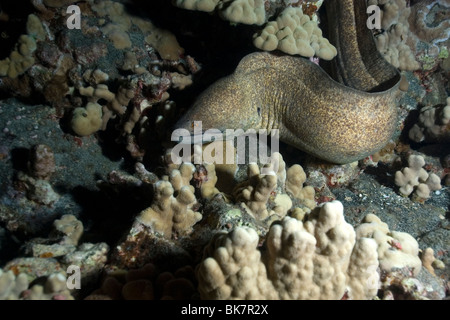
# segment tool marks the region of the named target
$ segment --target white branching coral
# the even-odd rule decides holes
[[[235,201],[243,203],[244,208],[253,216],[258,220],[263,220],[275,214],[282,219],[288,212],[292,210],[293,202],[291,198],[286,192],[288,192],[302,205],[312,210],[316,206],[314,198],[315,194],[314,188],[310,186],[304,186],[307,176],[300,165],[294,165],[286,170],[286,165],[280,153],[277,152],[272,155],[271,162],[260,169],[258,165],[254,163],[248,164],[248,179],[235,187],[233,193]]]
[[[417,241],[410,235],[404,232],[390,231],[388,225],[380,220],[376,215],[370,214],[364,218],[363,223],[356,228],[356,232],[357,238],[370,238],[375,240],[377,244],[378,259],[382,270],[388,272],[392,271],[396,268],[400,269],[401,268],[407,267],[412,270],[414,275],[417,275],[421,269],[422,263],[418,255],[419,253],[419,247]]]
[[[337,52],[334,46],[329,43],[329,41],[322,36],[322,31],[318,26],[317,17],[304,13],[301,7],[293,7],[293,2],[287,1],[241,0],[176,0],[174,4],[183,9],[211,12],[216,10],[223,19],[235,23],[263,25],[265,23],[264,29],[254,35],[253,43],[258,48],[265,51],[279,50],[291,55],[300,55],[306,57],[311,57],[316,56],[322,59],[331,60],[336,56]],[[281,12],[274,21],[266,23],[269,19],[276,12]],[[314,2],[316,10],[322,3],[322,1]]]
[[[61,243],[66,244],[77,246],[78,243],[83,233],[84,229],[82,222],[78,220],[75,216],[71,215],[64,215],[59,219],[55,220],[53,224],[54,225],[55,233],[59,234],[62,238]]]
[[[184,162],[177,168],[172,169],[169,173],[168,178],[173,187],[176,192],[180,191],[184,187],[188,187],[193,194],[194,191],[194,187],[190,185],[190,181],[192,180],[194,172],[196,171],[195,167],[192,163]],[[165,179],[165,177],[162,178]]]
[[[268,23],[260,33],[254,35],[254,45],[258,48],[267,51],[272,51],[277,49],[289,54],[293,55],[297,54],[306,57],[318,56],[320,58],[327,60],[331,60],[336,56],[337,52],[335,47],[329,43],[329,41],[322,36],[322,32],[317,22],[311,19],[308,15],[304,14],[301,8],[288,7],[278,16],[276,20]]]
[[[408,167],[403,168],[402,170],[395,173],[395,184],[400,187],[399,191],[403,196],[408,196],[414,192],[412,200],[423,201],[430,197],[430,192],[441,189],[440,179],[435,173],[427,173],[425,169],[421,168],[425,165],[425,159],[419,155],[411,155],[408,159]]]
[[[200,166],[196,173],[196,179],[203,179],[202,175],[206,175],[206,181],[201,181],[200,187],[201,195],[203,199],[210,199],[221,192],[216,188],[216,185],[218,178],[216,174],[215,165],[209,163],[205,163],[201,166]]]
[[[387,61],[396,67],[402,70],[411,71],[419,69],[420,67],[419,63],[416,60],[414,55],[409,46],[405,42],[406,37],[407,39],[408,26],[401,24],[397,24],[392,27],[386,32],[377,36],[376,40],[376,44],[378,49]]]
[[[88,102],[85,107],[79,107],[75,108],[72,115],[71,124],[72,129],[74,133],[80,136],[87,136],[92,134],[98,131],[102,126],[102,118],[103,114],[102,110],[102,106],[95,102]]]
[[[135,95],[135,87],[130,83],[122,81],[116,93],[109,90],[108,86],[103,83],[108,80],[109,76],[101,70],[87,70],[83,75],[84,80],[92,85],[85,87],[80,86],[78,90],[80,94],[89,100],[85,107],[79,107],[74,110],[71,121],[71,127],[76,134],[82,136],[87,136],[101,129],[105,129],[108,121],[114,114],[124,115],[131,100]],[[127,121],[124,126],[124,131],[130,133],[136,121],[131,124]],[[99,100],[105,100],[106,104],[103,106],[99,104]]]
[[[403,0],[369,0],[367,5],[376,5],[382,7],[381,16],[381,27],[384,31],[376,36],[376,44],[379,51],[389,63],[402,70],[412,71],[420,68],[419,64],[416,60],[411,48],[407,44],[408,37],[412,36],[409,30],[408,16],[409,17],[412,10],[407,6],[407,2]]]
[[[0,267],[0,300],[72,300],[74,299],[67,288],[66,277],[63,273],[55,273],[48,276],[43,285],[39,284],[34,284],[29,288],[30,283],[25,273],[20,273],[16,276],[11,270],[5,272]]]
[[[184,9],[201,11],[210,12],[214,11],[216,7],[220,0],[175,0],[174,3],[177,6]]]
[[[0,60],[0,77],[7,76],[11,78],[15,78],[27,71],[35,62],[34,53],[37,48],[37,41],[44,40],[46,36],[46,33],[40,20],[35,14],[29,14],[26,26],[27,33],[21,35],[14,49],[7,58]]]
[[[262,220],[270,216],[272,213],[268,210],[267,205],[272,192],[277,187],[277,177],[273,171],[271,174],[260,174],[260,170],[256,162],[248,165],[248,180],[236,188],[234,192],[235,194],[236,201],[244,203],[249,213],[253,215],[257,220]]]
[[[252,24],[261,25],[265,22],[266,18],[264,3],[264,0],[236,0],[232,1],[228,0],[223,2],[219,4],[220,13],[223,18],[229,21],[236,23]]]
[[[446,100],[446,106],[440,105],[432,107],[423,108],[420,112],[419,118],[416,124],[409,130],[409,138],[415,142],[432,141],[441,141],[450,140],[450,96]]]
[[[196,200],[195,196],[189,186],[184,186],[179,190],[178,195],[174,196],[174,189],[171,183],[167,181],[159,180],[154,186],[155,191],[154,198],[152,205],[140,213],[136,220],[146,226],[150,227],[154,232],[162,234],[167,238],[171,238],[173,233],[180,235],[184,235],[190,233],[193,225],[201,219],[202,215],[198,212],[194,212],[191,207]]]
[[[5,272],[0,268],[0,300],[17,300],[20,294],[28,288],[28,279],[25,273],[21,273],[16,276],[14,274],[11,270]]]
[[[315,209],[304,222],[286,216],[279,224],[272,225],[267,236],[266,243],[267,250],[259,251],[257,247],[259,239],[255,231],[246,227],[239,227],[228,233],[220,233],[215,236],[205,250],[204,259],[196,269],[199,281],[199,291],[203,299],[341,299],[346,292],[353,299],[368,299],[376,295],[379,277],[376,270],[378,266],[377,254],[375,241],[370,239],[355,239],[355,232],[350,224],[345,222],[342,204],[336,200]]]
[[[239,227],[229,233],[218,233],[211,240],[209,244],[205,249],[205,259],[197,268],[196,272],[199,283],[199,290],[202,299],[260,299],[266,295],[270,299],[276,299],[277,295],[272,283],[268,280],[265,266],[261,261],[261,253],[257,249],[259,238],[255,230],[248,227]]]
[[[313,209],[316,205],[314,198],[315,196],[315,191],[313,187],[309,186],[304,186],[306,179],[306,175],[303,169],[300,165],[296,164],[288,169],[286,173],[286,180],[285,187],[286,191],[290,192],[294,197],[304,203],[308,208]]]
[[[153,232],[161,234],[170,239],[173,235],[185,235],[190,233],[194,224],[201,220],[202,216],[200,213],[192,210],[193,205],[197,202],[194,192],[194,188],[190,183],[193,177],[195,170],[195,166],[191,163],[182,163],[181,165],[172,167],[168,174],[164,176],[153,185],[154,189],[154,195],[152,205],[148,208],[144,210],[137,216],[136,221],[150,228]]]
[[[224,1],[216,0],[177,0],[173,3],[179,7],[184,9],[211,12],[217,9],[222,17],[224,19],[234,23],[253,24],[261,25],[266,21],[266,16],[264,4],[265,0],[222,0]]]

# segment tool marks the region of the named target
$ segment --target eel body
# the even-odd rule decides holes
[[[303,58],[288,56],[279,56],[264,52],[252,53],[243,58],[233,74],[219,80],[213,84],[200,95],[189,110],[176,124],[176,128],[183,128],[193,132],[193,121],[202,121],[202,130],[213,128],[223,131],[227,129],[265,129],[269,131],[279,128],[280,140],[324,160],[334,163],[342,164],[359,160],[380,150],[390,139],[396,128],[397,122],[397,111],[396,100],[400,74],[377,51],[371,31],[366,27],[366,6],[364,0],[326,0],[326,9],[328,13],[329,40],[337,47],[338,55],[327,67],[330,75],[319,66]]]

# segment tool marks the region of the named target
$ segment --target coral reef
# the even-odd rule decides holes
[[[222,18],[233,23],[264,25],[264,28],[253,36],[253,42],[256,48],[266,51],[272,51],[277,49],[291,55],[298,55],[306,57],[311,57],[315,56],[322,59],[329,60],[333,59],[337,54],[336,49],[329,41],[322,36],[322,32],[318,25],[318,20],[315,14],[320,7],[323,1],[314,1],[302,4],[301,0],[294,8],[294,4],[284,1],[240,0],[217,1],[215,0],[178,0],[173,3],[179,7],[184,9],[211,12],[217,10]],[[277,15],[276,20],[268,22],[269,18],[277,11],[281,12]]]
[[[59,295],[63,299],[71,299],[75,292],[68,294],[66,283],[66,276],[73,272],[70,268],[76,266],[79,273],[80,287],[87,288],[97,281],[99,275],[107,260],[107,255],[109,251],[109,246],[105,243],[89,243],[87,242],[78,244],[84,229],[82,223],[72,215],[65,215],[54,221],[53,228],[47,239],[41,238],[35,238],[30,240],[25,247],[25,253],[31,257],[18,258],[11,260],[2,268],[5,273],[11,272],[17,276],[18,284],[22,284],[21,279],[25,278],[30,282],[36,281],[42,277],[48,277],[47,283],[42,286],[31,287],[27,292],[21,291],[20,297],[26,299],[57,299]],[[9,274],[7,277],[8,281],[15,281]],[[11,283],[7,287],[14,288]],[[28,281],[25,286],[28,287]]]
[[[72,129],[77,135],[82,136],[86,136],[96,132],[102,127],[102,106],[97,103],[93,102],[89,102],[85,107],[79,107],[74,110],[71,122]]]
[[[27,34],[21,35],[15,49],[11,53],[9,57],[0,61],[0,76],[7,76],[11,78],[15,78],[29,69],[35,62],[33,55],[37,48],[36,42],[45,39],[46,33],[39,18],[33,14],[28,15],[27,27]]]
[[[267,208],[267,203],[272,193],[277,185],[277,177],[273,171],[272,174],[261,175],[257,164],[249,164],[249,178],[243,186],[238,186],[235,192],[235,197],[237,201],[242,202],[251,214],[258,220],[263,220],[276,212],[269,212]],[[280,212],[283,216],[287,213],[284,209],[285,212]],[[274,209],[274,211],[280,211],[280,210]]]
[[[148,20],[129,13],[123,4],[115,1],[90,2],[80,7],[82,26],[81,31],[64,29],[64,25],[56,21],[58,16],[66,16],[65,10],[67,2],[52,1],[48,3],[34,0],[33,4],[41,14],[30,14],[27,23],[27,33],[20,36],[19,41],[9,57],[0,62],[0,76],[4,77],[0,83],[0,89],[25,98],[34,95],[40,96],[59,109],[60,117],[70,118],[69,122],[72,132],[80,136],[88,136],[100,130],[106,130],[109,120],[117,118],[114,123],[119,122],[124,136],[123,143],[131,143],[146,134],[144,128],[152,127],[146,124],[149,120],[148,113],[153,107],[169,101],[168,89],[182,90],[192,84],[192,73],[199,72],[199,67],[192,57],[183,55],[184,51],[173,34],[166,30],[157,28]],[[145,148],[140,147],[140,157],[145,153]],[[118,59],[117,64],[107,62]],[[160,117],[168,117],[167,112]],[[158,107],[151,112],[158,112]],[[136,131],[141,133],[136,137]]]
[[[190,10],[196,10],[210,12],[214,11],[217,6],[220,13],[221,17],[234,23],[254,24],[261,25],[266,21],[266,17],[264,1],[260,0],[239,0],[225,1],[229,3],[223,3],[217,0],[178,0],[173,3],[179,7]]]
[[[191,191],[189,187],[185,186],[180,189],[178,195],[174,198],[174,189],[172,184],[167,181],[159,181],[155,186],[154,204],[149,208],[140,213],[137,219],[142,224],[151,228],[155,232],[163,234],[167,237],[171,237],[172,232],[182,235],[191,232],[192,225],[199,221],[201,218],[201,214],[190,209],[195,200],[195,196]]]
[[[409,23],[414,34],[421,40],[428,43],[437,44],[448,39],[449,37],[450,23],[448,19],[450,7],[448,3],[440,2],[435,2],[428,0],[417,2],[411,8],[411,13],[409,17]],[[430,23],[431,19],[427,16],[435,15],[433,23]]]
[[[267,165],[263,168],[266,173],[262,174],[257,164],[249,164],[248,169],[248,179],[237,185],[233,191],[233,198],[237,203],[242,202],[244,208],[257,220],[263,220],[274,215],[283,218],[289,211],[293,210],[293,203],[288,194],[290,194],[297,202],[301,209],[313,209],[316,205],[314,198],[316,193],[311,186],[304,186],[306,179],[305,173],[300,165],[294,165],[286,170],[286,165],[281,154],[275,152],[272,156],[276,161],[278,168],[277,172],[273,171],[275,164]]]
[[[450,156],[448,152],[449,86],[448,27],[449,1],[368,0],[381,7],[381,30],[368,30],[364,3],[358,0],[328,1],[244,0],[104,1],[30,0],[20,13],[11,8],[13,1],[1,2],[0,14],[1,41],[0,86],[0,299],[57,300],[339,299],[403,300],[448,299],[450,270],[449,247]],[[193,143],[184,146],[179,156],[171,152],[181,148],[168,138],[178,126]],[[74,18],[66,8],[74,3],[80,10],[80,28],[71,28],[65,23]],[[258,136],[241,139],[238,129],[261,129]],[[241,60],[234,74],[211,85],[221,90],[203,89],[232,70]],[[235,129],[233,139],[222,140],[222,130]],[[250,147],[258,142],[258,158],[252,159]],[[213,142],[201,145],[214,127]],[[278,143],[277,128],[282,141],[297,148]]]
[[[4,272],[0,267],[0,300],[73,300],[74,298],[66,287],[66,276],[60,273],[55,273],[48,276],[43,284],[35,284],[30,286],[27,276],[23,273],[19,273],[17,276],[11,271]]]
[[[411,11],[410,7],[407,6],[407,2],[402,0],[369,0],[368,4],[382,7],[381,27],[384,31],[376,36],[376,43],[378,49],[386,60],[399,69],[411,71],[419,69],[420,65],[416,60],[413,52],[407,43],[409,37],[411,37],[409,30],[409,25],[408,21]]]
[[[272,51],[276,49],[292,55],[298,54],[305,57],[311,57],[316,56],[322,59],[329,60],[333,59],[337,54],[336,49],[328,40],[322,37],[322,32],[319,28],[317,22],[313,20],[299,8],[288,7],[281,12],[276,21],[269,22],[260,33],[254,36],[254,46],[265,51]]]
[[[440,260],[435,258],[434,251],[432,248],[427,248],[421,252],[421,258],[423,267],[427,269],[433,276],[436,276],[435,269],[435,268],[442,269],[444,268],[444,263]]]
[[[369,0],[369,5],[378,5],[382,9],[381,28],[380,32],[375,33],[378,49],[389,62],[402,70],[412,71],[417,70],[432,70],[436,68],[440,59],[444,58],[444,54],[447,50],[449,34],[449,27],[448,16],[450,11],[450,7],[446,4],[428,0],[424,1],[418,1],[410,4],[401,0]],[[428,43],[430,46],[423,50],[423,43]]]
[[[247,228],[238,228],[227,234],[217,234],[205,249],[205,258],[196,269],[199,282],[200,297],[206,299],[341,299],[346,292],[354,299],[364,299],[373,297],[377,292],[378,284],[372,282],[372,277],[379,278],[376,269],[378,264],[375,241],[367,239],[355,240],[355,233],[352,227],[344,221],[342,204],[336,201],[328,203],[313,211],[303,222],[287,217],[282,220],[280,224],[274,224],[270,229],[266,239],[267,250],[262,253],[257,249],[259,238],[254,230]]]
[[[421,261],[418,255],[419,253],[418,242],[410,235],[403,232],[390,231],[386,223],[382,222],[378,217],[372,214],[368,214],[361,223],[356,229],[356,237],[374,239],[377,244],[377,248],[379,265],[381,270],[388,272],[401,268],[408,267],[415,276],[420,272],[422,265]]]
[[[441,189],[441,181],[440,177],[433,173],[427,173],[425,169],[421,168],[425,165],[425,161],[423,157],[419,155],[410,155],[408,159],[408,167],[403,168],[402,170],[395,173],[395,184],[400,187],[399,192],[405,196],[413,195],[412,199],[418,201],[424,201],[430,197],[430,192]]]
[[[420,114],[417,122],[409,131],[409,138],[416,142],[436,142],[434,141],[443,142],[450,140],[449,128],[450,118],[450,97],[448,97],[446,101],[446,105],[439,105],[432,107],[425,107],[420,110]]]

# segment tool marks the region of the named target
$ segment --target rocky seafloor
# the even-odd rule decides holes
[[[398,103],[399,113],[398,128],[390,143],[380,152],[352,164],[330,165],[281,143],[280,150],[286,169],[281,167],[272,183],[249,164],[228,167],[201,165],[176,166],[167,159],[170,129],[198,95],[213,81],[232,72],[240,58],[255,50],[250,40],[257,27],[228,21],[215,15],[175,7],[168,1],[156,1],[150,4],[139,1],[80,1],[82,29],[67,29],[65,9],[72,1],[34,1],[20,10],[14,8],[11,0],[2,3],[1,29],[0,89],[0,299],[207,299],[228,297],[282,299],[286,297],[271,272],[291,277],[292,264],[276,270],[283,263],[269,256],[276,227],[288,216],[303,222],[318,223],[325,203],[337,200],[343,204],[343,216],[359,242],[365,217],[372,213],[388,226],[366,236],[376,240],[379,250],[375,270],[377,287],[358,296],[350,280],[331,289],[312,279],[320,290],[337,291],[337,297],[310,293],[312,297],[339,299],[448,299],[450,283],[450,172],[449,85],[450,59],[448,54],[450,5],[444,1],[411,1],[409,15],[408,45],[418,66],[413,70],[400,69],[407,84]],[[263,256],[253,265],[266,266],[269,280],[249,276],[248,266],[230,253],[241,271],[229,274],[222,269],[224,280],[205,263],[207,257],[215,257],[218,262],[224,249],[239,243],[232,235],[235,229],[246,230],[249,241],[255,238],[249,229],[256,230],[258,253],[249,249],[248,257]],[[316,278],[320,278],[327,266],[350,279],[366,276],[334,266],[332,245],[320,251],[321,236],[308,229],[317,238]],[[240,294],[238,288],[265,282],[277,295]],[[81,289],[66,287],[70,274],[69,265],[81,269]],[[335,224],[324,236],[331,243],[352,240],[341,234],[336,221],[330,218]],[[299,232],[281,241],[285,245],[294,247],[305,230],[290,226]],[[398,171],[411,178],[412,189],[404,191]],[[306,297],[298,289],[286,289],[288,297]],[[80,110],[89,122],[74,122]],[[420,156],[424,164],[414,165],[411,156]],[[394,257],[391,270],[385,269],[390,256]],[[440,182],[427,182],[432,173]],[[221,287],[223,283],[233,288],[231,293]],[[268,16],[278,11],[266,6]],[[424,196],[419,185],[428,185]],[[264,199],[253,196],[257,189]],[[272,1],[276,5],[287,5],[282,1]],[[229,235],[219,239],[218,231]],[[414,240],[394,232],[409,234]]]

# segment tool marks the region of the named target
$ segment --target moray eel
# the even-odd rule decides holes
[[[397,120],[397,107],[396,100],[400,76],[398,70],[389,64],[377,51],[372,33],[366,26],[367,14],[365,0],[327,0],[326,5],[329,41],[337,48],[338,54],[327,66],[328,73],[319,66],[304,58],[288,56],[278,56],[272,53],[258,52],[247,55],[239,63],[234,73],[215,82],[200,95],[189,110],[177,123],[175,127],[187,129],[192,134],[194,130],[193,121],[202,121],[202,129],[216,128],[223,132],[227,129],[268,129],[279,129],[280,140],[312,155],[332,163],[343,164],[362,159],[380,150],[391,138],[396,128]]]

